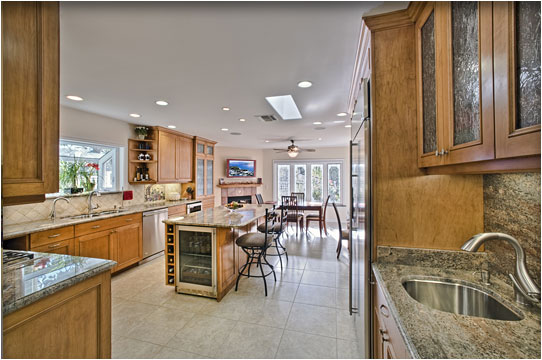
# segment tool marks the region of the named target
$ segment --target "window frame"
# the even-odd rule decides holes
[[[336,204],[340,206],[344,205],[345,198],[344,197],[345,192],[344,175],[345,168],[344,167],[344,159],[299,159],[295,160],[273,160],[273,199],[278,202],[278,165],[290,165],[290,189],[295,189],[295,165],[305,165],[305,174],[306,178],[305,183],[305,197],[306,201],[311,201],[312,192],[311,171],[311,165],[316,164],[323,166],[322,190],[323,194],[322,198],[322,202],[324,202],[328,195],[328,164],[338,164],[340,167],[339,192],[340,196]]]

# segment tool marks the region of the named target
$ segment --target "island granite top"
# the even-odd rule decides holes
[[[230,228],[243,227],[264,216],[266,209],[272,209],[273,205],[265,204],[246,204],[244,207],[232,212],[223,206],[214,207],[197,212],[170,219],[164,221],[164,223],[172,225],[196,226],[211,227],[226,227]]]
[[[502,279],[496,276],[491,277],[492,286],[482,285],[478,276],[474,275],[473,271],[479,269],[482,253],[469,253],[453,251],[440,251],[420,250],[418,256],[410,249],[379,247],[378,262],[373,264],[373,272],[390,307],[390,311],[397,325],[412,358],[540,358],[541,327],[540,322],[540,306],[524,307],[519,306],[514,302],[513,289]],[[422,304],[410,297],[401,283],[412,278],[433,279],[437,278],[454,279],[474,287],[486,290],[509,308],[524,318],[519,321],[504,321],[454,314],[433,309]],[[381,256],[388,251],[391,256]],[[411,261],[416,258],[421,261]]]
[[[23,253],[34,254],[34,258],[20,263],[2,266],[2,315],[4,316],[59,291],[110,269],[116,265],[115,261],[100,259],[57,254],[21,251]]]

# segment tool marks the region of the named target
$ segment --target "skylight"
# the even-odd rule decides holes
[[[284,120],[301,119],[302,117],[297,106],[294,101],[293,97],[290,95],[285,95],[281,96],[266,97],[266,99],[273,108],[281,117]]]

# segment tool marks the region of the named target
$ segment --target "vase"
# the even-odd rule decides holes
[[[140,134],[138,136],[139,141],[140,140],[145,140],[146,135]]]

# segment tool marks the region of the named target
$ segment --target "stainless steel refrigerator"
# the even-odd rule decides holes
[[[362,79],[359,85],[360,87],[352,117],[352,122],[350,148],[350,183],[351,187],[350,216],[350,233],[349,242],[350,248],[349,301],[350,313],[354,318],[358,350],[359,354],[366,358],[370,358],[371,344],[371,298],[370,294],[371,256],[371,142],[370,96],[370,84],[368,79]]]

